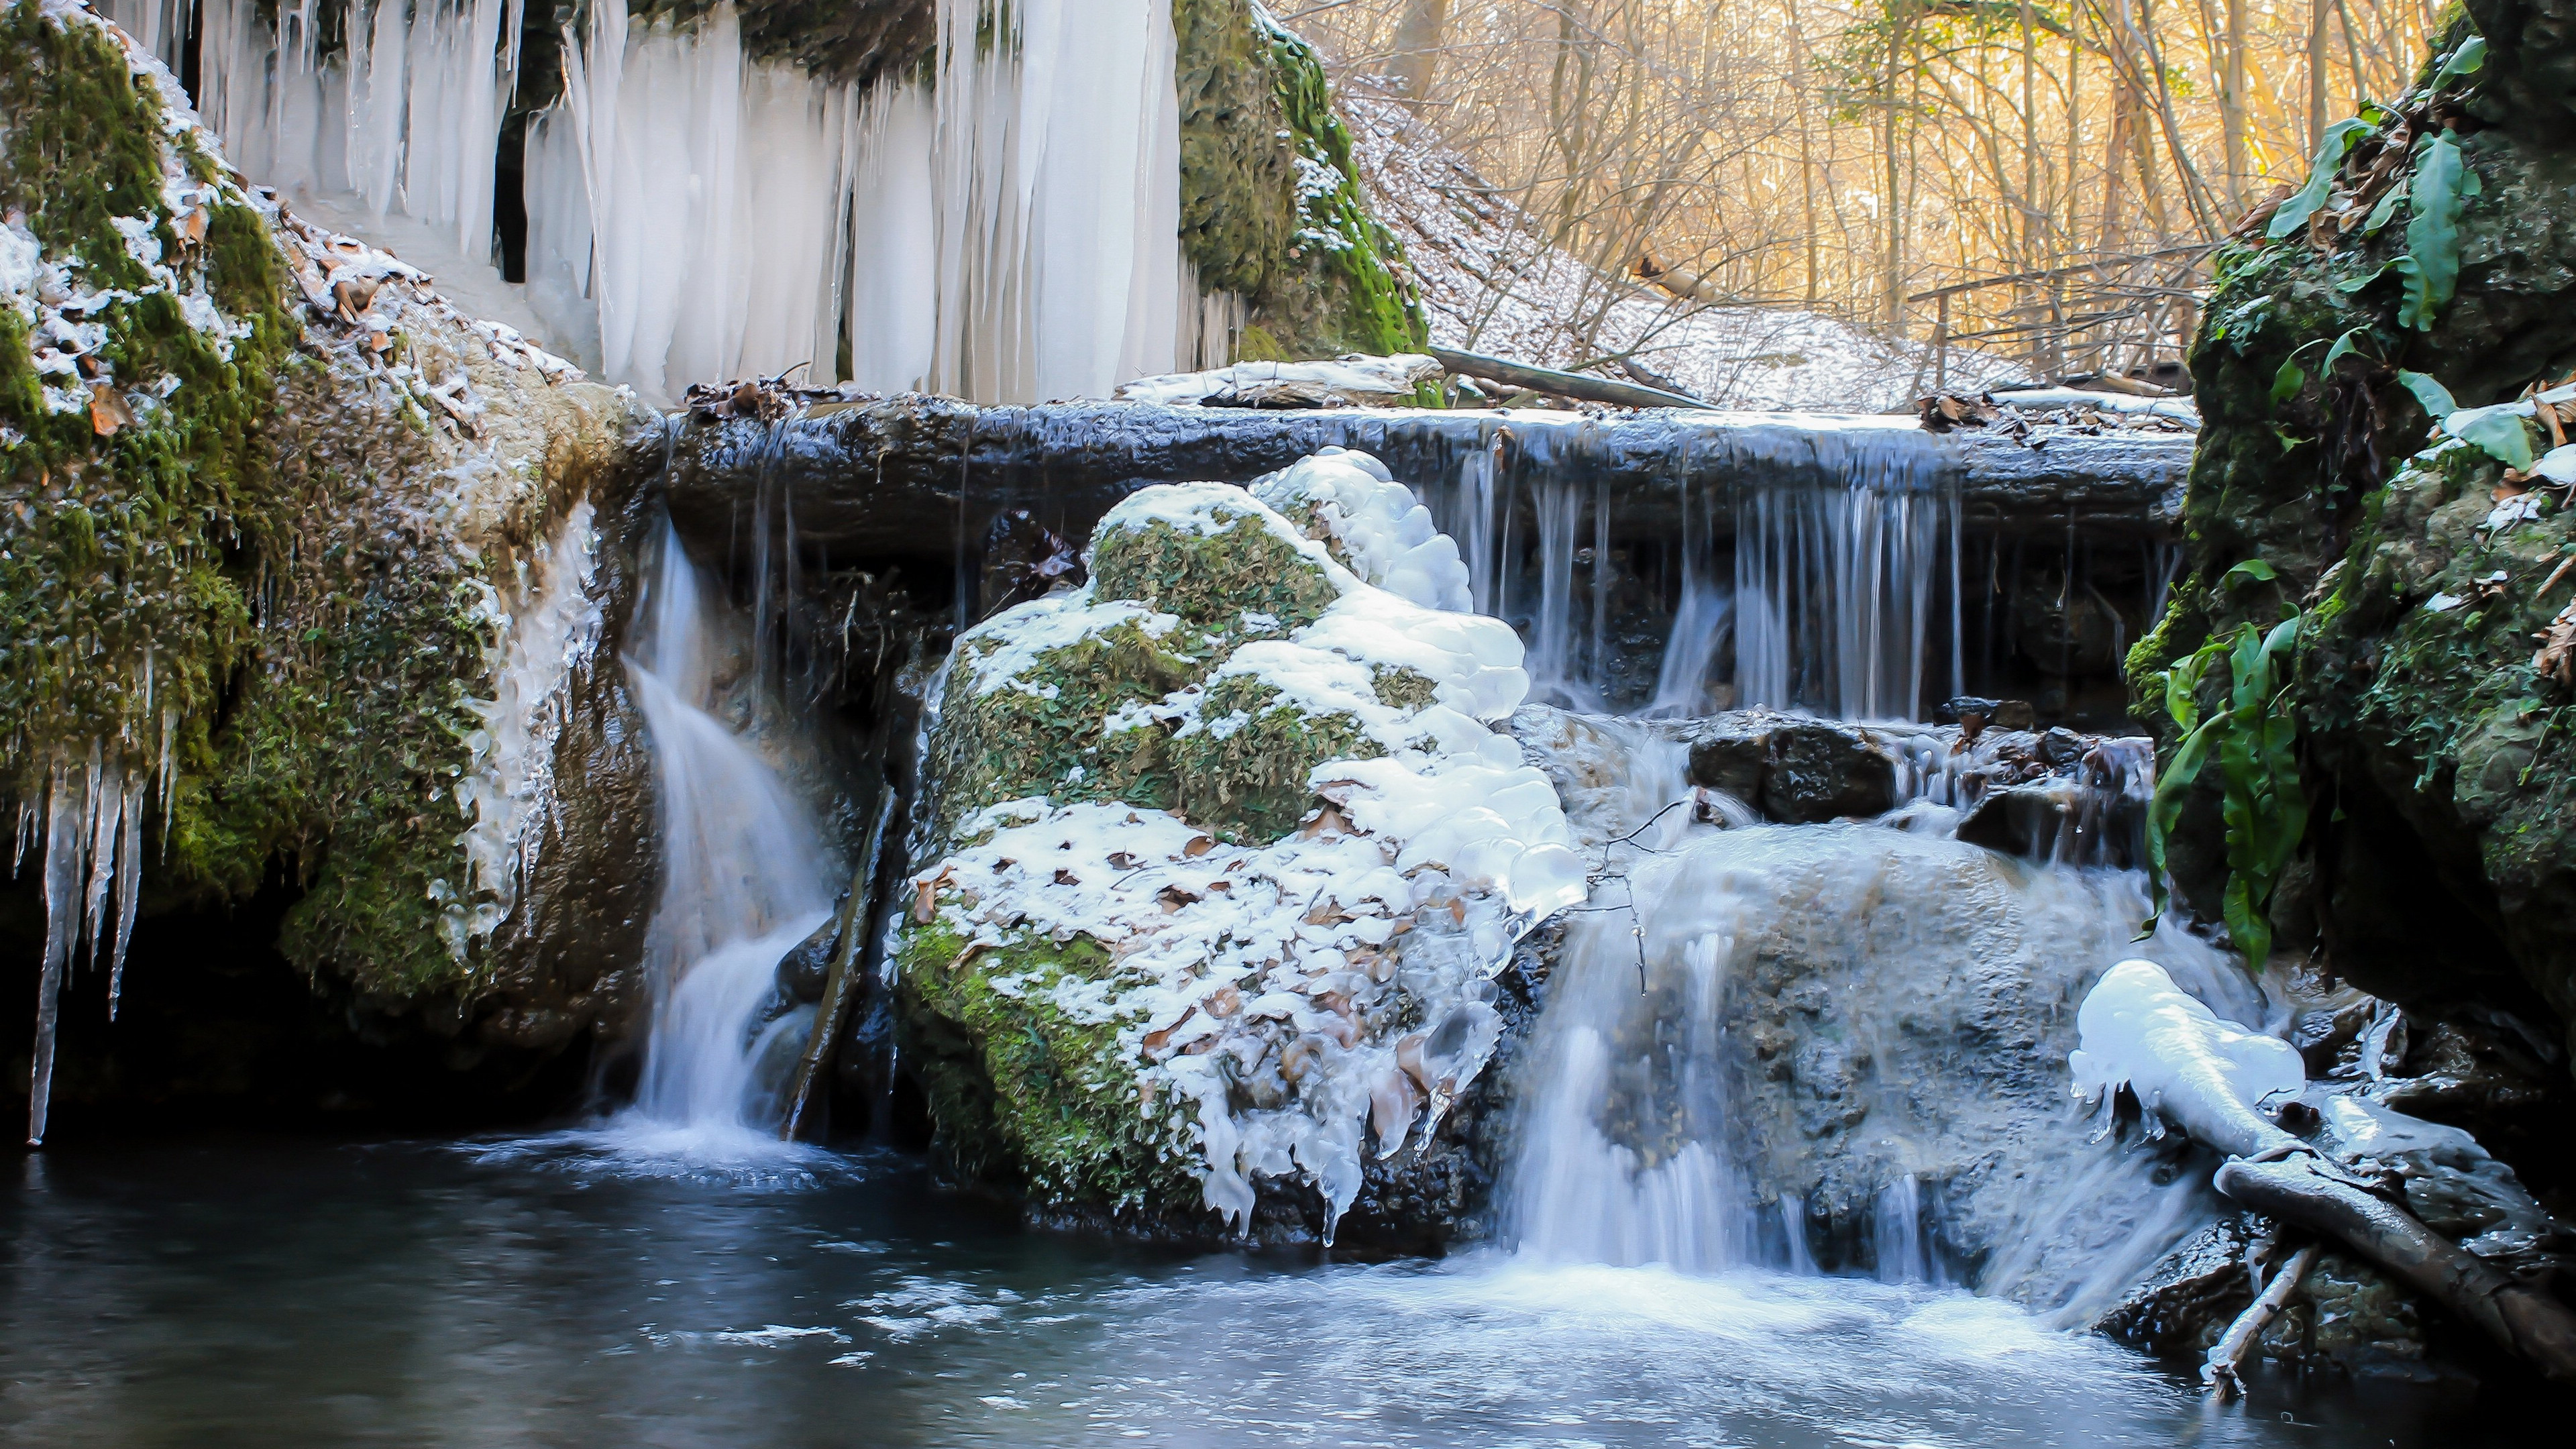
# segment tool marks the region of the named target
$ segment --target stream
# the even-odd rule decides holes
[[[2258,1379],[2251,1404],[2219,1409],[2184,1378],[2096,1337],[2047,1331],[2006,1304],[1949,1289],[1735,1270],[1706,1275],[1525,1260],[1490,1249],[1435,1262],[1350,1263],[1307,1251],[1190,1251],[1019,1227],[1006,1209],[936,1188],[917,1159],[794,1149],[713,1171],[567,1137],[362,1143],[252,1137],[56,1149],[25,1159],[0,1198],[0,1437],[13,1444],[896,1445],[1032,1444],[1537,1445],[2479,1445],[2517,1442],[2434,1396]]]

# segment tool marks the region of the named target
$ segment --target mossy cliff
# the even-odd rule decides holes
[[[279,943],[294,965],[379,1013],[414,1012],[469,1041],[552,1047],[619,1002],[612,966],[640,932],[651,857],[639,830],[606,831],[588,861],[562,845],[584,813],[636,810],[644,779],[611,653],[629,563],[625,433],[641,422],[629,403],[508,333],[461,317],[395,258],[303,225],[231,173],[166,72],[85,10],[47,0],[16,0],[0,22],[0,572],[0,787],[26,813],[36,858],[68,808],[131,821],[123,849],[100,832],[90,852],[142,876],[142,912],[245,898],[282,875],[301,889]],[[573,879],[630,884],[576,905],[561,888]]]
[[[2541,636],[2576,594],[2565,492],[2529,471],[2576,417],[2455,414],[2520,397],[2576,374],[2576,108],[2576,4],[2568,0],[2480,0],[2446,17],[2408,94],[2338,130],[2308,187],[2250,222],[2216,256],[2217,282],[2192,359],[2205,424],[2186,502],[2187,564],[2169,615],[2128,660],[2142,703],[2163,701],[2166,671],[2204,648],[2300,618],[2281,654],[2278,703],[2252,701],[2248,720],[2271,708],[2296,728],[2277,757],[2289,793],[2264,795],[2253,747],[2204,769],[2175,826],[2170,859],[2181,896],[2202,919],[2221,919],[2229,876],[2242,880],[2268,822],[2298,842],[2267,894],[2276,959],[2307,956],[2365,989],[2431,1014],[2505,1012],[2553,1036],[2576,1019],[2576,793],[2576,729],[2567,670],[2536,657]],[[2253,655],[2212,658],[2197,685],[2202,714],[2222,710]],[[2447,439],[2419,458],[2443,415],[2478,441]],[[2181,731],[2167,722],[2165,767]]]
[[[1387,354],[1419,350],[1428,333],[1394,236],[1371,216],[1359,186],[1349,133],[1334,112],[1322,65],[1312,48],[1248,0],[1173,0],[1182,129],[1182,235],[1202,288],[1236,293],[1248,307],[1240,354],[1253,360],[1292,360],[1354,352]]]

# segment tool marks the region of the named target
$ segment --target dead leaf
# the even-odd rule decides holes
[[[1219,1019],[1229,1017],[1241,1008],[1241,994],[1234,985],[1225,985],[1205,998],[1204,1004],[1210,1015]]]
[[[1189,1006],[1170,1026],[1146,1034],[1139,1044],[1145,1052],[1159,1052],[1166,1048],[1175,1034],[1197,1011],[1197,1006]]]
[[[1178,912],[1187,905],[1203,899],[1203,894],[1199,891],[1180,884],[1173,884],[1164,886],[1157,894],[1158,901],[1166,913]]]
[[[1415,1031],[1399,1039],[1396,1045],[1396,1060],[1398,1065],[1427,1096],[1434,1087],[1422,1057],[1427,1034]]]
[[[916,882],[916,894],[912,914],[916,924],[929,924],[936,918],[935,897],[938,882],[936,878]]]
[[[180,222],[177,229],[182,240],[190,245],[201,243],[208,230],[208,212],[203,208],[197,208],[189,212]]]
[[[1059,867],[1054,873],[1053,878],[1055,884],[1069,886],[1080,885],[1080,879],[1071,869]]]
[[[1107,858],[1109,864],[1115,869],[1124,871],[1133,869],[1142,863],[1139,857],[1128,851],[1121,850],[1112,852]]]
[[[338,313],[343,321],[354,325],[360,316],[367,311],[380,285],[380,278],[353,278],[334,283],[332,290]]]
[[[1329,834],[1338,835],[1353,833],[1350,823],[1336,806],[1328,804],[1309,816],[1299,832],[1302,837],[1311,839]]]
[[[1212,849],[1215,842],[1211,836],[1203,834],[1193,836],[1184,847],[1184,857],[1192,859],[1202,857]]]
[[[2572,602],[2551,621],[2543,633],[2537,636],[2542,645],[2533,658],[2533,667],[2540,674],[2564,684],[2576,684],[2576,602]]]
[[[134,422],[134,415],[122,395],[110,382],[96,381],[91,384],[90,420],[95,434],[102,437],[112,435],[120,428]]]

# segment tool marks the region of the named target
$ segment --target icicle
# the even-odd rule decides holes
[[[142,837],[143,821],[151,783],[150,775],[129,769],[122,804],[123,827],[118,848],[116,907],[117,922],[112,952],[109,991],[109,1016],[112,1023],[116,1017],[121,996],[122,973],[138,905],[142,862]]]
[[[85,775],[74,773],[59,756],[51,768],[42,884],[46,910],[46,932],[38,994],[28,1142],[40,1145],[48,1119],[60,990],[66,970],[76,949],[81,916],[77,904],[85,867],[82,853],[88,837],[90,799],[81,792]]]

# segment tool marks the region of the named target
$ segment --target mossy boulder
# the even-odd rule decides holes
[[[1578,894],[1581,871],[1551,786],[1462,706],[1510,708],[1525,690],[1516,640],[1500,622],[1441,610],[1364,581],[1249,491],[1219,483],[1147,488],[1117,506],[1094,531],[1089,584],[1007,610],[959,639],[930,741],[935,818],[896,942],[905,1059],[924,1087],[943,1156],[956,1171],[1021,1194],[1038,1213],[1195,1234],[1219,1224],[1325,1238],[1364,1204],[1441,1199],[1450,1215],[1391,1228],[1426,1243],[1455,1231],[1461,1165],[1440,1127],[1497,1047],[1493,975],[1537,913]],[[1423,542],[1393,533],[1345,541],[1353,558]],[[1416,567],[1411,586],[1444,598],[1464,581]]]
[[[2129,654],[2128,670],[2141,701],[2162,699],[2161,671],[2211,641],[2300,612],[2306,619],[2287,698],[2297,718],[2310,825],[2270,907],[2281,950],[2318,953],[2332,971],[2411,1008],[2501,1010],[2556,1033],[2576,1016],[2576,805],[2559,786],[2576,762],[2562,709],[2569,691],[2534,667],[2535,638],[2569,600],[2569,526],[2551,505],[2490,527],[2500,500],[2528,485],[2483,451],[2454,441],[2421,456],[2443,404],[2427,378],[2467,407],[2500,402],[2576,373],[2576,140],[2559,91],[2533,81],[2576,65],[2576,7],[2563,0],[2484,0],[2444,20],[2418,81],[2337,164],[2316,216],[2297,226],[2250,224],[2216,256],[2217,280],[2191,360],[2204,424],[2185,507],[2186,562],[2165,620]],[[2227,835],[2213,767],[2193,790],[2172,844],[2175,885],[2199,918],[2218,919]],[[2443,189],[2422,179],[2428,154],[2457,147],[2456,258],[2414,209],[2440,207]],[[2418,280],[2456,261],[2456,293],[2447,304],[2419,305]],[[2222,666],[2203,682],[2203,708],[2217,705],[2228,680]],[[2555,440],[2535,417],[2527,440],[2544,450]]]
[[[142,879],[141,911],[243,899],[282,875],[302,888],[279,940],[288,959],[370,1015],[411,1014],[469,1042],[550,1049],[627,1004],[652,874],[640,732],[615,663],[636,521],[626,468],[634,405],[507,332],[460,316],[396,258],[304,225],[230,171],[165,71],[88,13],[18,0],[0,21],[0,541],[0,786],[41,820],[66,808],[127,819],[150,848],[96,852]],[[540,616],[565,632],[531,659],[528,629]]]

